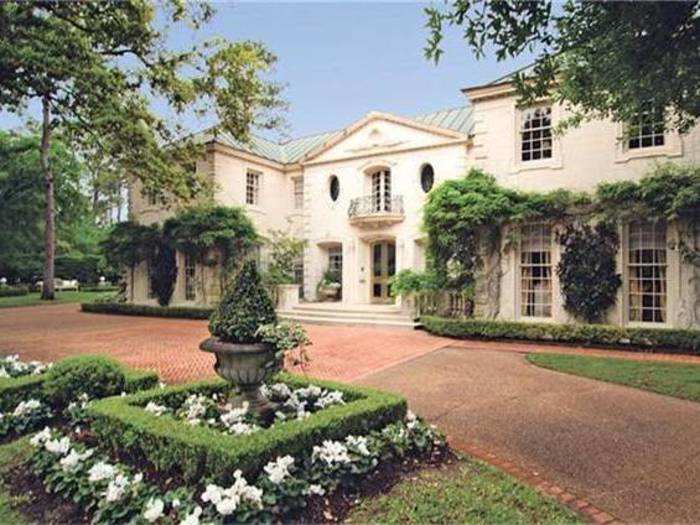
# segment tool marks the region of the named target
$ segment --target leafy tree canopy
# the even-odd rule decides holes
[[[0,131],[0,214],[0,276],[13,280],[31,281],[41,275],[44,227],[43,220],[45,202],[44,187],[39,158],[39,136],[34,133],[12,133]],[[58,220],[57,243],[59,255],[77,258],[99,254],[99,242],[104,235],[103,230],[96,226],[88,198],[83,191],[84,166],[71,152],[63,140],[55,140],[50,150],[56,167],[63,174],[56,184],[56,212]]]
[[[597,2],[568,0],[562,5],[552,0],[525,2],[470,0],[454,0],[441,7],[426,8],[430,34],[425,50],[427,57],[438,61],[443,52],[441,45],[446,26],[460,27],[468,47],[480,58],[493,49],[498,60],[507,60],[529,50],[538,53],[534,66],[514,75],[516,87],[523,105],[548,95],[570,108],[574,114],[563,126],[580,123],[583,119],[610,117],[617,121],[632,122],[653,101],[654,106],[670,110],[669,125],[683,132],[691,129],[700,113],[700,62],[697,57],[700,46],[700,2]]]

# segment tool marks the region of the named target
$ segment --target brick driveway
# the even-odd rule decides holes
[[[119,316],[83,313],[76,304],[0,309],[0,354],[19,353],[23,358],[51,361],[70,355],[91,353],[108,354],[131,366],[154,370],[167,382],[181,382],[213,376],[213,356],[198,350],[198,343],[209,335],[206,321]],[[312,361],[308,373],[316,377],[349,381],[443,347],[449,341],[419,331],[333,326],[310,326],[306,327],[313,344],[308,350]]]

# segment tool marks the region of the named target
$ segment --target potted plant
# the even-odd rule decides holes
[[[280,363],[274,343],[264,341],[258,330],[260,326],[276,322],[276,315],[272,302],[262,285],[259,274],[253,261],[249,261],[244,264],[235,281],[226,291],[219,305],[210,318],[209,329],[212,336],[200,344],[200,350],[214,353],[216,357],[215,370],[218,375],[238,387],[244,400],[249,402],[250,409],[256,412],[266,421],[274,416],[274,408],[262,394],[259,389],[263,382],[279,369]]]
[[[338,300],[342,286],[338,279],[337,275],[327,269],[317,287],[317,291],[318,295],[321,300]]]

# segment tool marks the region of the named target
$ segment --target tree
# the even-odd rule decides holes
[[[154,193],[165,203],[174,200],[188,200],[210,188],[210,180],[190,168],[203,152],[195,137],[185,135],[176,118],[160,118],[151,111],[150,100],[157,97],[176,116],[190,112],[199,117],[213,112],[224,129],[240,140],[247,140],[250,125],[274,126],[279,121],[273,110],[279,107],[278,86],[262,78],[275,59],[261,44],[247,41],[231,43],[220,39],[211,40],[186,50],[169,50],[165,42],[169,26],[158,28],[155,5],[147,0],[74,1],[70,2],[13,0],[0,3],[0,110],[20,113],[33,100],[42,105],[40,158],[45,188],[45,254],[43,299],[53,299],[55,239],[55,181],[62,176],[51,157],[51,145],[58,128],[68,137],[72,148],[84,155],[97,154],[107,159],[121,172],[139,180],[144,191]],[[208,4],[168,0],[157,5],[169,24],[189,24],[196,28],[210,20],[213,12]]]
[[[506,60],[527,51],[539,53],[534,65],[514,75],[514,81],[521,103],[527,104],[546,96],[568,107],[573,116],[562,123],[562,129],[590,118],[609,118],[621,122],[632,122],[651,105],[668,111],[668,127],[684,132],[691,128],[700,114],[700,61],[697,56],[700,45],[700,2],[596,2],[568,0],[561,8],[554,8],[553,0],[530,2],[456,0],[441,8],[431,7],[426,9],[430,34],[425,50],[426,56],[437,62],[442,54],[441,43],[446,26],[459,26],[470,49],[480,58],[492,48],[498,60]]]
[[[295,266],[303,254],[306,244],[305,240],[299,239],[282,230],[275,230],[270,232],[270,237],[268,243],[270,247],[270,263],[264,278],[265,285],[290,284],[295,283]]]
[[[40,136],[35,132],[11,133],[0,131],[0,224],[0,276],[14,280],[31,281],[41,274],[41,258],[44,229],[42,218],[45,202],[45,195],[39,155]],[[71,152],[60,136],[52,144],[50,152],[55,168],[63,174],[56,182],[55,193],[55,212],[58,219],[57,238],[57,250],[59,254],[78,258],[98,255],[98,244],[103,231],[96,226],[87,197],[82,191],[84,171],[83,165]]]

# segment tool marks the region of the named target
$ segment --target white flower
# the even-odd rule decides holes
[[[202,507],[197,506],[192,513],[186,515],[184,519],[180,523],[179,525],[199,525],[200,523],[199,517],[202,513]]]
[[[223,490],[222,488],[218,486],[213,484],[208,484],[205,491],[201,496],[202,501],[206,502],[210,502],[214,504],[218,503],[221,499]]]
[[[161,416],[168,410],[166,406],[160,405],[152,401],[145,406],[144,410],[157,416]]]
[[[4,367],[0,367],[0,377],[5,378],[11,377],[10,376],[10,375]]]
[[[13,412],[13,417],[21,417],[26,415],[36,410],[41,407],[41,402],[35,399],[31,399],[29,400],[20,402],[15,408]]]
[[[166,383],[161,381],[160,383],[159,381],[158,387],[162,389],[166,388],[167,384]]]
[[[47,426],[30,439],[30,444],[35,447],[43,446],[45,442],[51,438],[51,429]]]
[[[409,421],[413,421],[417,419],[417,417],[415,413],[414,413],[410,410],[408,410],[406,414],[406,420]]]
[[[337,441],[325,440],[321,446],[314,446],[312,453],[312,461],[319,459],[326,463],[329,466],[335,463],[350,463],[351,459],[348,455],[347,447],[342,443]]]
[[[321,496],[325,494],[325,490],[321,485],[317,484],[312,484],[307,487],[306,493],[310,495],[321,495]]]
[[[292,394],[292,392],[288,385],[284,383],[276,383],[269,387],[271,392],[277,396],[284,398],[289,398]]]
[[[346,437],[346,442],[348,446],[352,447],[356,450],[361,454],[365,456],[370,456],[371,454],[368,448],[368,441],[366,437],[362,436],[354,436],[350,435]]]
[[[159,519],[163,514],[164,506],[164,502],[159,498],[151,498],[147,503],[143,516],[148,522],[152,523]]]
[[[240,470],[235,470],[234,475],[235,481],[233,485],[227,489],[223,489],[216,485],[211,484],[207,485],[206,489],[200,498],[205,502],[210,502],[215,506],[218,513],[224,516],[232,514],[244,500],[245,501],[261,508],[263,491],[247,483]]]
[[[63,471],[66,472],[74,471],[82,461],[92,456],[94,452],[91,448],[82,453],[77,452],[75,449],[71,449],[69,453],[64,457],[59,462]]]
[[[120,500],[123,496],[130,483],[128,477],[122,474],[118,474],[114,479],[110,481],[104,494],[106,501],[111,503]]]
[[[315,402],[315,406],[322,409],[334,404],[344,404],[343,396],[342,392],[338,391],[332,391],[326,393]]]
[[[298,397],[302,398],[315,397],[320,397],[323,392],[319,386],[315,385],[310,385],[305,388],[298,389],[293,392]]]
[[[228,429],[232,434],[237,435],[245,435],[250,434],[258,430],[259,427],[245,423],[241,422],[239,423],[235,423],[228,427]]]
[[[64,437],[60,439],[47,440],[44,445],[46,450],[54,454],[60,455],[64,455],[69,451],[70,447],[70,441],[68,437]]]
[[[288,455],[283,457],[279,457],[273,462],[269,462],[264,468],[264,470],[267,474],[270,481],[274,484],[280,484],[286,477],[290,475],[289,467],[294,464],[294,458]]]
[[[103,461],[100,461],[91,467],[89,471],[89,481],[95,483],[106,479],[110,479],[114,477],[116,473],[116,468],[112,465]]]
[[[230,405],[227,405],[227,411],[221,414],[220,419],[223,425],[227,427],[230,427],[236,423],[240,423],[243,418],[247,415],[249,407],[249,402],[244,402],[241,408],[231,408]]]
[[[133,484],[136,484],[141,482],[143,478],[143,474],[141,473],[137,473],[133,478]]]

